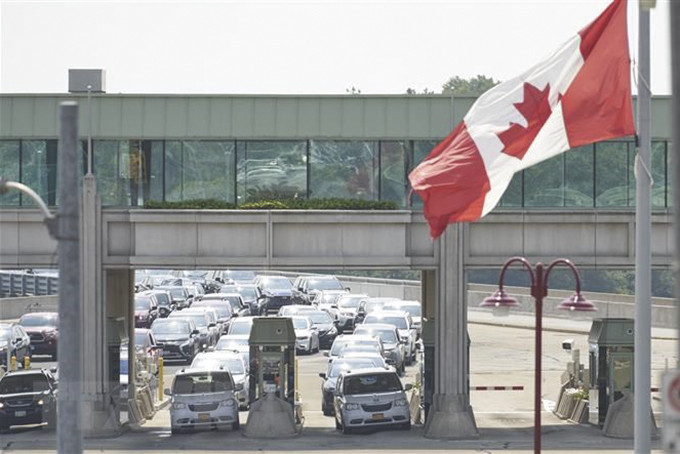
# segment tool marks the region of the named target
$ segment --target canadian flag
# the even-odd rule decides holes
[[[437,238],[449,223],[474,221],[490,212],[497,204],[515,173],[570,149],[598,141],[635,134],[632,112],[626,16],[626,0],[614,0],[597,19],[569,40],[554,54],[517,77],[501,83],[480,96],[460,123],[409,175],[412,188],[424,200],[424,214],[429,224],[431,236]]]

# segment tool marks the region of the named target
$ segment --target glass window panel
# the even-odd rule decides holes
[[[592,144],[567,151],[565,155],[565,177],[564,200],[564,206],[571,207],[588,207],[592,208],[594,205],[593,197],[594,193],[594,163],[593,158],[594,148]]]
[[[498,206],[503,207],[521,207],[523,198],[522,171],[515,173],[515,174],[503,195],[500,201]]]
[[[628,207],[628,187],[629,183],[628,179],[629,171],[627,147],[627,142],[603,142],[595,144],[596,180],[596,207]]]
[[[21,175],[21,182],[35,191],[43,200],[47,199],[48,186],[47,183],[47,164],[46,160],[47,152],[46,142],[39,140],[23,140],[21,150],[22,158]],[[25,205],[32,205],[33,202],[26,197],[21,201]]]
[[[178,141],[165,141],[165,165],[164,169],[165,181],[165,201],[178,201],[182,200],[182,168],[183,164],[182,157],[182,144]]]
[[[564,206],[564,154],[561,154],[524,170],[524,191],[525,197],[524,201],[525,207],[559,207]]]
[[[410,142],[406,141],[382,141],[380,145],[381,146],[380,167],[380,199],[394,201],[398,206],[402,208],[406,206],[406,197],[408,193],[408,187],[406,181],[406,166],[407,158],[410,154]]]
[[[636,204],[636,180],[634,166],[635,168],[636,148],[634,143],[626,143],[628,151],[628,192],[627,207],[634,207]]]
[[[231,141],[182,141],[181,146],[181,193],[180,200],[201,199],[214,199],[234,202],[234,163],[235,143]]]
[[[131,197],[138,194],[132,184],[139,177],[139,158],[138,141],[94,140],[93,145],[93,172],[97,179],[97,186],[103,206],[130,206]]]
[[[378,162],[377,147],[375,142],[347,141],[311,141],[310,146],[310,198],[352,198],[374,200],[378,198],[378,184],[377,180]]]
[[[666,184],[666,193],[667,207],[673,207],[673,184],[672,180],[674,172],[672,159],[673,151],[672,143],[669,141],[666,146],[667,150],[666,157],[667,179]]]
[[[164,183],[164,145],[163,141],[152,141],[150,145],[149,186],[148,200],[163,201]]]
[[[307,197],[307,141],[247,141],[239,144],[237,171],[239,203],[250,201]]]
[[[666,177],[667,173],[666,162],[666,141],[653,141],[651,151],[651,169],[653,182],[651,198],[652,196],[652,207],[657,208],[662,208],[666,207],[666,192],[667,188]]]
[[[5,140],[0,142],[0,175],[7,180],[20,182],[20,143],[18,140],[14,141]],[[0,195],[0,205],[19,205],[20,201],[20,191],[12,190]]]
[[[432,150],[440,141],[413,141],[413,157],[408,170],[409,174],[419,163],[423,161]],[[422,209],[423,203],[421,198],[414,192],[411,197],[412,209]],[[409,189],[410,191],[410,184]]]

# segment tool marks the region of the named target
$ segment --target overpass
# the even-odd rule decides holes
[[[83,344],[84,432],[92,436],[114,433],[120,428],[118,413],[110,398],[113,386],[109,381],[108,319],[123,317],[127,328],[134,325],[134,268],[249,268],[291,270],[312,269],[417,269],[422,271],[422,296],[424,315],[435,321],[436,345],[452,348],[436,348],[434,411],[428,423],[427,434],[434,437],[465,438],[478,435],[474,415],[469,404],[467,334],[467,300],[465,270],[474,267],[497,267],[512,255],[522,255],[533,261],[549,261],[558,256],[570,258],[579,266],[599,266],[629,268],[634,266],[634,213],[623,211],[594,212],[590,211],[499,211],[476,223],[450,226],[438,240],[431,241],[421,213],[409,211],[309,211],[179,210],[102,209],[92,181],[86,181],[83,193],[81,228],[82,260],[82,314]],[[56,265],[56,242],[50,238],[38,212],[29,208],[3,209],[0,219],[0,268],[46,267]],[[667,213],[654,213],[653,218],[653,266],[668,267],[673,259],[671,216]]]

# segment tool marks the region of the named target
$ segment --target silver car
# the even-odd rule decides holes
[[[337,379],[341,372],[378,367],[382,367],[386,365],[382,356],[378,355],[368,356],[370,355],[357,354],[341,358],[329,364],[326,373],[318,373],[323,380],[322,387],[322,402],[321,407],[322,411],[325,416],[330,416],[334,414],[333,403],[333,397],[335,393]]]
[[[335,418],[336,428],[348,433],[354,429],[368,427],[394,426],[408,431],[411,426],[409,404],[405,391],[412,389],[410,384],[404,388],[396,372],[391,368],[373,368],[342,372],[337,380],[334,401]]]
[[[238,410],[238,403],[234,395],[235,386],[231,374],[225,370],[207,370],[183,369],[176,373],[171,389],[166,389],[165,394],[171,396],[170,414],[171,418],[171,430],[174,435],[185,429],[193,429],[203,427],[222,427],[231,426],[234,431],[240,429]]]
[[[194,359],[190,367],[192,369],[222,369],[231,373],[235,386],[234,393],[238,401],[240,410],[247,410],[249,403],[248,395],[249,391],[249,377],[247,364],[242,354],[237,351],[222,350],[222,351],[203,352],[198,354]]]

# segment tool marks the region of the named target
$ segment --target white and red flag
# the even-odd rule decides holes
[[[626,15],[626,0],[614,0],[598,18],[565,43],[558,51],[519,76],[497,85],[479,97],[461,122],[409,175],[412,188],[424,200],[424,214],[429,224],[432,238],[438,237],[449,223],[474,221],[487,214],[496,206],[515,173],[570,149],[594,142],[634,134],[631,97]]]

